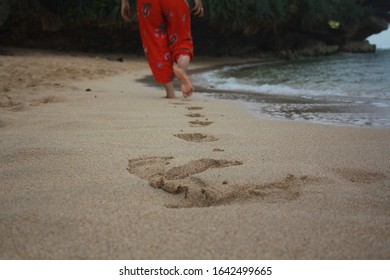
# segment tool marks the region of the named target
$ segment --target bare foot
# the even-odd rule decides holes
[[[184,98],[188,98],[188,97],[192,96],[193,92],[194,92],[194,88],[188,76],[184,71],[180,69],[175,67],[174,69],[174,73],[176,77],[180,80],[181,84],[181,90]]]
[[[171,95],[173,94],[168,94],[163,98],[171,99],[175,99],[176,98],[175,94]]]
[[[165,98],[172,99],[176,98],[175,93],[174,87],[172,82],[168,82],[170,83],[163,84],[166,92],[166,94]]]

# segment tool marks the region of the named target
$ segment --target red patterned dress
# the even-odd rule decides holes
[[[191,34],[191,18],[189,6],[187,0],[137,0],[138,18],[141,37],[144,48],[145,54],[148,59],[149,64],[156,81],[163,84],[171,82],[174,78],[173,67],[173,63],[177,61],[180,55],[188,55],[192,60],[193,54],[193,42]]]

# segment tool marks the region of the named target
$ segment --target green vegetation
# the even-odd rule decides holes
[[[321,41],[329,45],[343,45],[346,41],[362,40],[385,29],[390,21],[390,5],[388,0],[203,0],[206,17],[202,19],[194,18],[193,33],[197,38],[197,49],[209,54],[222,50],[216,54],[231,53],[229,49],[239,49],[243,45],[248,46],[243,51],[259,49],[271,50],[298,49],[315,40]],[[107,49],[123,46],[127,49],[135,48],[138,33],[137,28],[136,0],[129,0],[132,11],[132,19],[130,24],[124,23],[120,14],[121,0],[0,0],[0,43],[34,46],[44,41],[51,47],[59,47],[72,44],[84,49],[94,48]],[[190,6],[194,6],[194,0],[189,0]],[[132,35],[127,41],[129,30]]]
[[[251,29],[261,29],[278,31],[285,28],[302,31],[311,31],[315,30],[320,26],[326,24],[329,20],[336,19],[344,24],[351,24],[357,22],[373,11],[360,3],[363,1],[349,0],[249,0],[245,1],[235,0],[220,0],[218,1],[206,1],[204,3],[207,13],[207,19],[211,24],[223,26],[228,29],[237,31]]]
[[[13,13],[20,15],[32,15],[30,14],[43,15],[50,14],[54,16],[58,16],[64,23],[83,23],[87,22],[106,23],[116,24],[120,22],[120,1],[106,0],[28,0],[9,0],[11,9],[12,9]],[[135,7],[135,1],[131,1]],[[8,1],[6,0],[0,0],[3,1]]]
[[[359,21],[363,15],[364,16],[371,11],[361,4],[368,1],[346,0],[222,0],[214,1],[204,0],[204,5],[206,12],[206,19],[210,24],[234,31],[244,31],[252,30],[256,31],[262,29],[277,31],[286,27],[303,31],[308,30],[313,30],[321,24],[326,23],[334,17],[337,17],[340,22],[348,24]],[[77,23],[94,22],[98,24],[111,24],[116,25],[121,23],[120,14],[120,0],[39,0],[0,0],[2,6],[6,7],[10,7],[12,12],[23,15],[26,14],[32,14],[49,13],[59,17],[64,23]],[[131,7],[135,10],[136,0],[130,0]],[[193,0],[189,0],[190,4],[193,4]]]

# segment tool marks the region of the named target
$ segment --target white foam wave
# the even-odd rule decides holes
[[[245,92],[252,92],[266,94],[295,96],[300,97],[309,97],[332,96],[338,96],[342,97],[347,95],[347,93],[339,89],[325,90],[315,90],[299,88],[294,88],[286,85],[274,84],[265,84],[257,85],[251,84],[239,79],[231,77],[229,78],[220,78],[217,71],[212,71],[205,73],[201,74],[194,77],[195,80],[199,81],[199,84],[207,85],[211,89],[215,88],[216,89],[232,91]]]

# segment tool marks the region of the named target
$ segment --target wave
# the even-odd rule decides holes
[[[333,97],[350,97],[351,93],[346,91],[335,85],[329,85],[327,89],[321,89],[319,85],[314,89],[306,86],[299,88],[284,84],[272,84],[268,83],[260,84],[254,84],[239,78],[230,77],[228,78],[222,77],[221,73],[227,72],[234,68],[226,67],[220,70],[216,70],[196,75],[194,78],[197,84],[206,85],[209,90],[215,89],[220,90],[242,93],[256,93],[274,95],[280,95],[301,97],[308,98]],[[386,94],[382,92],[353,92],[353,94],[361,98],[386,98]],[[234,67],[235,72],[239,67]]]
[[[196,88],[207,96],[218,98],[242,101],[246,104],[250,104],[250,110],[262,116],[266,115],[277,118],[300,120],[340,125],[380,127],[390,127],[390,85],[387,73],[390,69],[390,49],[388,50],[379,50],[373,54],[341,54],[324,58],[309,58],[296,61],[271,61],[222,67],[217,69],[192,75],[193,80]]]

